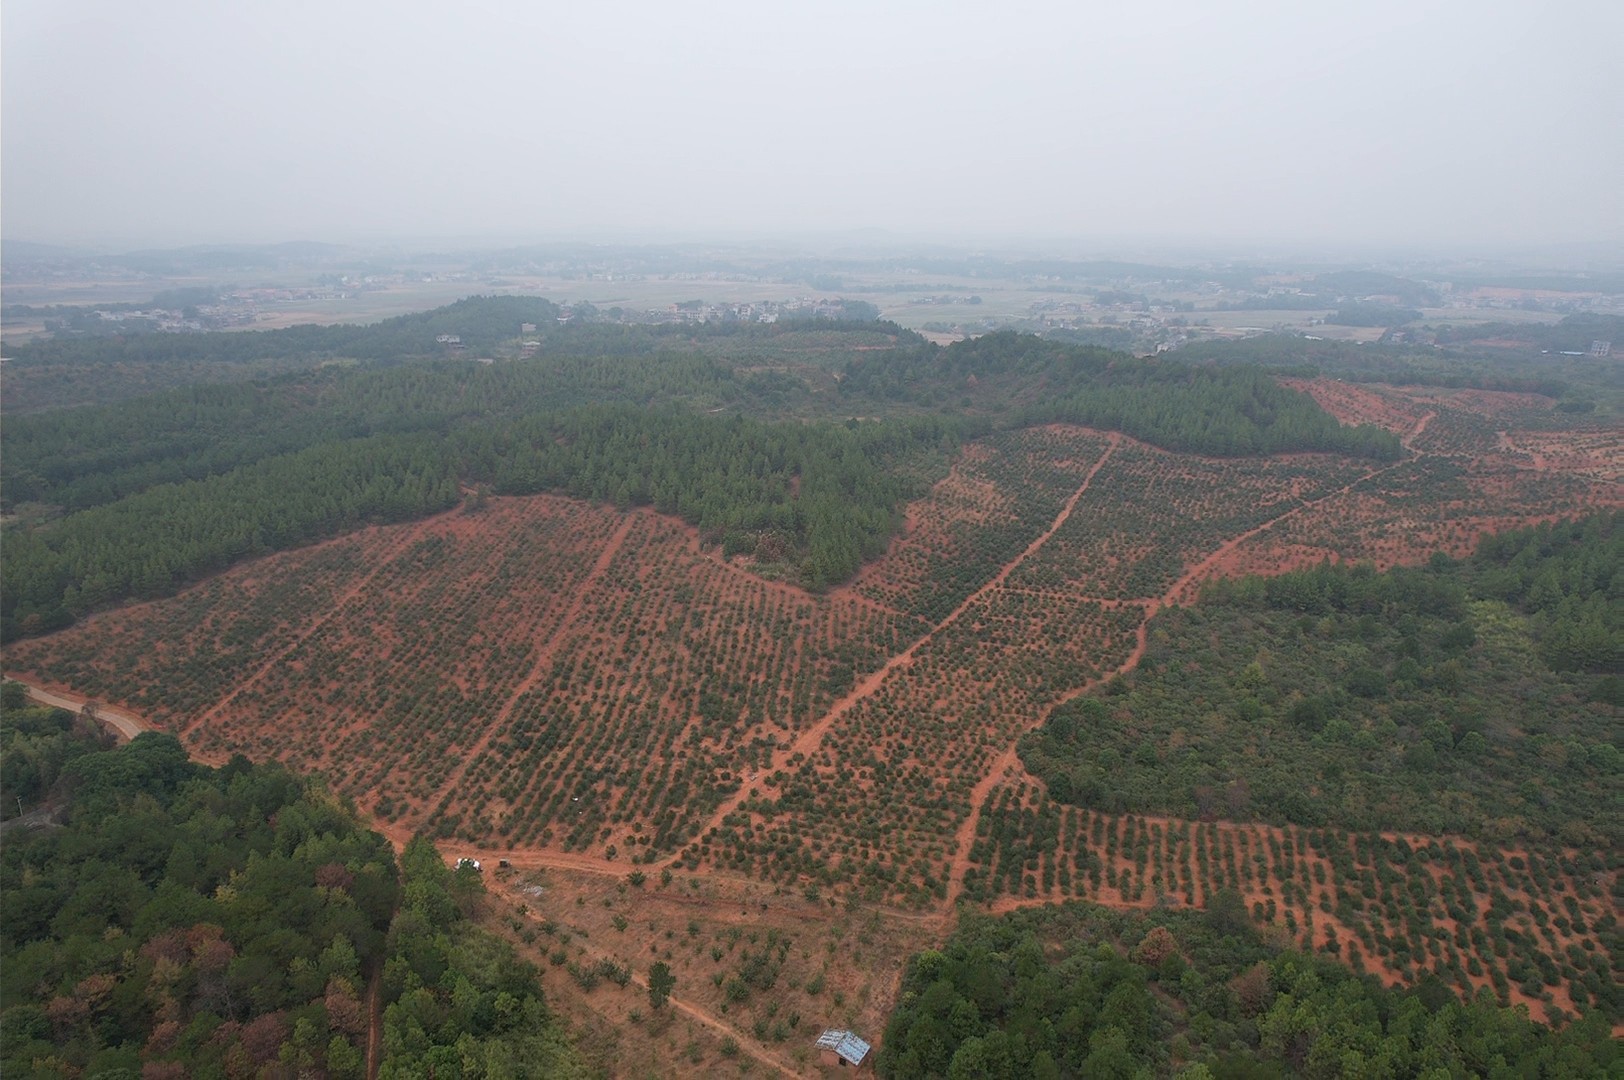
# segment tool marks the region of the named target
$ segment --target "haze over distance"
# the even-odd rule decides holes
[[[1028,243],[1085,252],[1176,244],[1245,250],[1572,251],[1580,262],[1613,261],[1624,242],[1624,93],[1602,45],[1624,39],[1624,13],[1613,3],[1379,3],[1338,10],[1270,3],[1228,9],[1182,1],[1120,7],[1060,4],[832,4],[775,10],[752,4],[480,5],[455,12],[430,3],[226,5],[170,0],[141,6],[11,0],[0,17],[3,231],[6,241],[109,247],[417,237],[486,243],[568,239],[644,240],[765,237],[944,243]]]

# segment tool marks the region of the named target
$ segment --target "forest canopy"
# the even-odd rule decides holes
[[[1206,912],[1117,912],[1079,902],[1014,912],[1000,919],[968,913],[945,946],[912,957],[877,1060],[879,1075],[895,1078],[956,1077],[1022,1078],[1174,1076],[1187,1079],[1294,1076],[1608,1075],[1618,1056],[1606,1018],[1598,1013],[1557,1033],[1533,1022],[1522,1012],[1499,1006],[1488,992],[1463,1003],[1435,979],[1412,990],[1385,989],[1373,976],[1360,977],[1342,965],[1268,944],[1250,923],[1238,894],[1220,894]]]
[[[1023,759],[1057,800],[1097,809],[1205,817],[1216,814],[1298,825],[1458,834],[1499,841],[1530,838],[1588,849],[1616,850],[1622,838],[1616,808],[1624,792],[1624,763],[1615,744],[1622,704],[1618,673],[1624,662],[1624,541],[1617,513],[1487,537],[1469,560],[1435,557],[1427,566],[1376,573],[1367,567],[1333,566],[1211,585],[1195,607],[1165,613],[1153,623],[1150,648],[1137,670],[1062,708],[1020,744]]]
[[[383,1018],[379,1076],[417,1076],[437,1062],[444,1076],[475,1062],[485,1075],[514,1075],[520,1066],[563,1077],[581,1075],[572,1052],[543,1002],[534,969],[518,961],[507,944],[474,927],[463,912],[482,889],[476,877],[453,874],[426,840],[409,844],[398,868],[392,847],[316,784],[298,779],[280,765],[255,766],[239,756],[218,770],[191,763],[173,736],[147,733],[120,749],[98,749],[91,740],[70,753],[51,794],[61,826],[8,837],[0,862],[6,917],[0,931],[0,1070],[8,1076],[128,1074],[155,1077],[232,1077],[318,1071],[334,1079],[365,1076],[370,995],[377,995]],[[56,710],[21,707],[9,683],[0,725],[8,744],[55,721]]]
[[[1195,366],[1160,358],[1143,360],[1097,347],[1077,346],[1006,331],[956,343],[943,350],[893,350],[852,360],[842,383],[842,394],[930,404],[967,401],[973,406],[1006,411],[1016,427],[1061,422],[1119,431],[1170,450],[1220,456],[1242,456],[1299,451],[1326,451],[1393,461],[1403,454],[1396,436],[1373,426],[1344,427],[1303,393],[1283,387],[1260,368]]]

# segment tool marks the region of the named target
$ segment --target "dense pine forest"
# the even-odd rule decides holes
[[[1279,386],[1259,368],[1196,367],[1166,359],[1140,360],[1104,348],[1078,346],[1005,331],[961,342],[940,351],[895,350],[852,362],[841,387],[847,394],[941,405],[956,401],[963,407],[1002,407],[1022,426],[1060,422],[1120,431],[1166,449],[1226,457],[1308,450],[1331,451],[1380,460],[1396,460],[1403,451],[1394,435],[1370,426],[1345,428],[1303,395]]]
[[[1455,834],[1499,841],[1522,839],[1615,850],[1620,842],[1619,677],[1624,660],[1624,538],[1617,513],[1487,537],[1469,560],[1436,557],[1426,566],[1377,574],[1367,567],[1329,566],[1278,576],[1216,583],[1193,608],[1167,612],[1152,625],[1150,647],[1138,669],[1061,709],[1022,742],[1023,759],[1057,800],[1105,810],[1262,819],[1273,823]]]
[[[1600,1013],[1556,1033],[1483,995],[1464,1003],[1435,979],[1409,991],[1385,989],[1374,977],[1357,977],[1344,966],[1269,944],[1249,922],[1240,896],[1230,892],[1201,912],[1122,913],[1080,903],[1016,912],[1002,918],[968,915],[942,949],[923,952],[911,960],[877,1065],[887,1077],[1178,1077],[1184,1080],[1269,1077],[1430,1076],[1605,1076],[1618,1064],[1617,1047]]]
[[[1344,428],[1306,397],[1249,368],[1195,368],[1006,333],[941,349],[891,324],[855,321],[699,328],[683,343],[668,331],[592,324],[548,330],[543,356],[488,365],[433,358],[438,334],[453,332],[481,345],[515,339],[521,320],[554,321],[552,304],[515,298],[478,298],[368,327],[305,327],[262,334],[169,335],[45,342],[22,349],[11,367],[117,367],[135,356],[147,363],[299,356],[366,361],[231,383],[187,386],[115,403],[9,417],[1,440],[0,493],[15,523],[7,527],[0,632],[5,640],[60,628],[85,613],[127,598],[161,596],[243,558],[315,542],[369,524],[409,520],[452,508],[472,488],[508,495],[550,491],[681,516],[729,554],[755,554],[764,569],[816,590],[840,582],[881,551],[900,523],[902,506],[942,472],[960,442],[991,430],[1061,421],[1118,430],[1167,448],[1221,456],[1317,449],[1388,460],[1402,452],[1394,436],[1370,427]],[[890,343],[858,354],[828,346],[847,338]]]
[[[175,738],[149,733],[116,750],[70,735],[68,713],[25,704],[17,684],[6,684],[0,723],[9,771],[7,796],[50,800],[52,823],[8,835],[0,863],[5,918],[0,931],[0,1070],[9,1076],[247,1077],[272,1074],[365,1075],[372,994],[382,1014],[380,1076],[456,1075],[466,1066],[483,1075],[517,1075],[521,1066],[564,1077],[577,1074],[573,1056],[542,1001],[533,970],[516,961],[507,945],[466,921],[482,890],[472,871],[451,872],[426,841],[409,845],[399,866],[386,840],[363,829],[335,799],[276,765],[256,766],[240,758],[217,770],[190,763]],[[33,773],[11,764],[22,757]]]

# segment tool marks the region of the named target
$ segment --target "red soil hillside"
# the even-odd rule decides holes
[[[1198,905],[1220,879],[1246,892],[1265,920],[1317,947],[1358,940],[1366,965],[1398,979],[1461,962],[1473,983],[1499,969],[1465,945],[1429,897],[1425,917],[1385,907],[1389,882],[1364,896],[1365,870],[1335,854],[1347,838],[1319,837],[1326,854],[1285,859],[1285,835],[1257,827],[1161,822],[1162,879],[1110,852],[1106,825],[1067,814],[1060,846],[1000,875],[992,833],[1042,797],[1013,754],[1016,740],[1056,706],[1137,661],[1149,617],[1219,574],[1279,571],[1325,558],[1414,563],[1439,548],[1464,553],[1480,532],[1619,505],[1617,434],[1536,427],[1542,400],[1312,383],[1299,384],[1344,418],[1381,422],[1407,439],[1413,454],[1389,465],[1318,454],[1221,461],[1168,453],[1116,435],[1058,426],[1000,434],[968,448],[941,484],[907,511],[905,532],[850,585],[818,597],[724,563],[679,522],[546,496],[491,500],[484,510],[372,530],[241,566],[174,597],[102,614],[64,632],[8,648],[7,671],[117,705],[179,734],[192,751],[217,758],[237,751],[322,773],[398,836],[426,828],[460,851],[502,853],[522,868],[602,876],[642,866],[711,881],[754,881],[769,894],[844,896],[921,911],[940,926],[967,890],[1015,903],[1076,894],[1128,906],[1151,902],[1155,889]],[[1508,854],[1501,887],[1553,949],[1584,948],[1608,895],[1562,869],[1543,893],[1521,884]],[[1183,865],[1206,851],[1206,876]]]

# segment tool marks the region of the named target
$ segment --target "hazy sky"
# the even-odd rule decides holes
[[[1360,3],[1072,2],[717,2],[511,3],[6,0],[0,12],[0,228],[8,239],[150,243],[453,236],[526,239],[609,230],[691,235],[877,228],[945,239],[1019,235],[1462,245],[1624,242],[1624,5],[1614,0],[1374,0]]]

